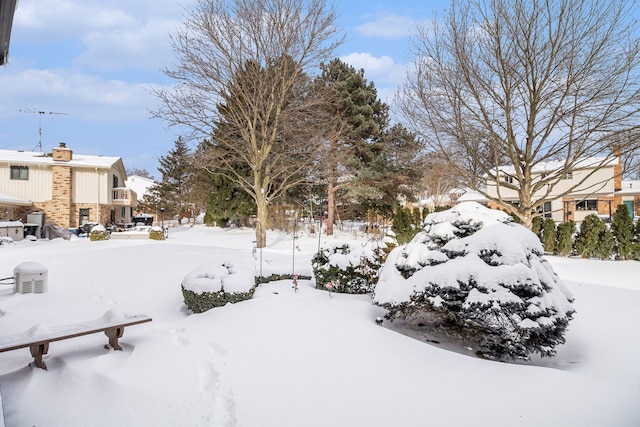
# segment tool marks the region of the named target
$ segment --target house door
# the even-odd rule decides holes
[[[628,201],[623,201],[624,205],[627,207],[629,214],[632,219],[634,218],[634,201],[630,200]]]
[[[87,208],[82,208],[80,209],[79,210],[79,226],[81,226],[89,222],[89,209]]]

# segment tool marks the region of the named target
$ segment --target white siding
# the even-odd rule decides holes
[[[52,174],[48,167],[44,165],[29,164],[11,163],[2,162],[0,165],[0,193],[4,193],[18,198],[35,202],[44,202],[52,199]],[[10,165],[24,166],[28,166],[28,180],[10,180]]]
[[[597,171],[578,187],[574,190],[566,197],[579,197],[589,195],[611,195],[614,191],[613,167],[606,167]],[[592,170],[578,170],[573,172],[572,177],[559,181],[548,198],[557,198],[561,194],[567,191],[587,176]],[[500,193],[503,199],[510,200],[518,200],[518,196],[516,191],[500,186]],[[487,184],[487,191],[489,195],[497,197],[497,190],[495,182],[489,181]],[[534,196],[534,198],[541,198],[545,192],[539,191]]]
[[[74,168],[73,173],[73,201],[76,203],[93,203],[108,204],[109,197],[108,182],[107,178],[110,176],[109,170],[81,168]]]

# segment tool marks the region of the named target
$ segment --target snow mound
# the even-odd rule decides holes
[[[254,275],[252,270],[246,268],[234,267],[234,263],[205,263],[193,269],[190,273],[186,275],[182,282],[182,287],[187,290],[197,293],[212,292],[242,293],[249,292],[255,285]]]

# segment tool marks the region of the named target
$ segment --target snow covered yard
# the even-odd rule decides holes
[[[252,255],[253,230],[188,227],[171,229],[167,241],[127,240],[91,242],[87,239],[18,242],[0,247],[0,278],[12,276],[14,266],[26,261],[39,262],[48,268],[48,293],[38,294],[13,294],[11,286],[0,286],[0,336],[22,332],[37,323],[53,326],[96,319],[111,309],[149,314],[154,322],[128,328],[120,340],[124,352],[105,350],[106,336],[98,334],[52,343],[45,359],[49,371],[27,367],[32,359],[27,348],[0,354],[0,386],[6,426],[143,426],[422,426],[426,425],[565,426],[640,426],[640,263],[591,261],[550,257],[549,261],[574,294],[576,313],[556,357],[523,364],[497,363],[449,351],[379,326],[373,320],[385,313],[366,296],[332,294],[314,289],[312,281],[301,281],[297,293],[289,280],[260,285],[251,300],[191,315],[183,305],[180,282],[193,268],[206,262],[242,261],[259,271],[260,251]],[[311,276],[310,260],[319,245],[317,236],[298,238],[295,256],[291,236],[270,231],[267,248],[262,251],[264,275],[294,272]],[[322,242],[351,241],[350,235],[322,238]]]

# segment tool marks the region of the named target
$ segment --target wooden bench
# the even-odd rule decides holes
[[[49,343],[95,333],[104,332],[108,339],[109,344],[113,349],[122,351],[122,347],[118,344],[118,339],[122,337],[125,327],[152,321],[153,319],[143,314],[125,314],[111,310],[100,318],[92,321],[53,327],[48,327],[37,325],[24,332],[0,338],[0,352],[4,352],[29,347],[34,360],[35,366],[46,370],[47,368],[42,357],[48,353]]]

